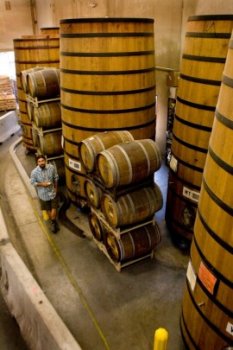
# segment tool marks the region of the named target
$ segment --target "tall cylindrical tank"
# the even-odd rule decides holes
[[[191,247],[191,256],[187,273],[186,289],[184,294],[181,327],[184,340],[189,349],[231,349],[233,345],[233,268],[233,150],[232,146],[233,142],[233,39],[231,39],[216,110],[212,132],[210,137],[209,148],[204,169],[199,204],[194,229],[194,237]]]
[[[18,95],[19,109],[19,119],[21,124],[22,130],[23,142],[26,149],[30,150],[34,150],[35,148],[33,144],[32,129],[32,123],[28,112],[26,94],[22,82],[22,77],[21,72],[24,72],[29,69],[37,67],[50,67],[59,68],[59,36],[55,34],[51,35],[46,35],[28,36],[17,39],[14,39],[14,51],[15,55],[16,75]]]
[[[181,64],[174,123],[171,149],[172,155],[170,165],[166,213],[166,221],[171,233],[173,240],[181,247],[187,248],[191,241],[193,234],[193,229],[203,172],[214,115],[217,101],[230,38],[233,26],[233,15],[202,15],[189,17],[187,27]]]
[[[81,19],[65,19],[60,21],[61,53],[61,90],[62,124],[66,165],[67,178],[75,178],[75,185],[71,187],[71,182],[67,183],[70,195],[74,201],[85,197],[82,180],[86,172],[81,168],[78,147],[81,141],[99,132],[108,131],[126,130],[130,131],[135,139],[155,138],[155,82],[154,27],[154,20],[142,18],[85,18]],[[75,191],[80,176],[79,192]],[[70,167],[70,164],[75,164],[75,167]]]

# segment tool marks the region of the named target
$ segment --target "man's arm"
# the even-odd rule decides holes
[[[34,185],[36,187],[47,187],[51,185],[51,182],[38,182],[35,172],[36,171],[32,171],[30,180],[32,185]]]

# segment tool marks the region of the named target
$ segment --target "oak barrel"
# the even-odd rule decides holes
[[[42,154],[46,154],[48,156],[54,156],[59,155],[62,153],[61,136],[61,132],[60,130],[58,131],[54,131],[43,133],[43,135],[39,134],[39,147]]]
[[[85,184],[88,179],[82,164],[79,159],[64,152],[65,166],[66,186],[69,198],[75,204],[76,204],[81,207],[86,207],[87,203],[87,201],[85,189]]]
[[[103,193],[102,189],[97,185],[96,185],[94,181],[90,179],[87,179],[85,183],[85,194],[88,202],[90,206],[92,206],[95,208],[99,208],[100,206],[101,200]]]
[[[60,74],[59,69],[55,68],[46,68],[42,70],[35,70],[27,74],[27,84],[29,93],[32,97],[36,97],[39,99],[46,99],[59,97],[60,93]]]
[[[61,126],[61,111],[60,102],[48,102],[41,104],[39,104],[37,108],[34,108],[33,113],[33,119],[36,123],[37,127],[50,128]]]
[[[194,228],[194,235],[191,247],[191,258],[187,278],[187,284],[184,296],[181,328],[185,343],[192,349],[223,349],[233,347],[233,268],[233,150],[232,146],[233,138],[233,35],[230,42],[214,119],[213,127],[209,142],[209,146],[204,169],[199,203]]]
[[[89,224],[91,231],[94,237],[97,241],[101,241],[105,240],[105,230],[104,226],[100,220],[95,213],[91,212],[88,216]]]
[[[99,171],[101,179],[103,180],[105,186],[108,188],[135,183],[147,178],[160,168],[161,164],[161,155],[156,143],[150,139],[146,139],[142,140],[136,140],[131,142],[119,144],[111,147],[99,153],[97,157],[97,167]]]
[[[120,262],[124,262],[130,260],[136,259],[151,253],[156,247],[159,243],[161,238],[159,228],[156,222],[155,224],[149,224],[142,227],[133,229],[128,232],[123,234],[119,240],[114,235],[114,234],[108,231],[106,234],[106,240],[105,244],[108,252],[111,257],[115,261]]]
[[[81,160],[83,163],[87,171],[91,172],[95,169],[96,163],[96,158],[97,154],[106,149],[116,144],[126,142],[133,141],[133,137],[131,133],[127,131],[107,131],[100,133],[96,134],[88,138],[83,140],[80,145],[79,151]]]
[[[174,172],[177,178],[191,189],[194,187],[196,192],[200,192],[203,170],[208,149],[209,139],[212,128],[219,91],[230,38],[233,27],[233,15],[201,15],[199,16],[192,16],[188,18],[186,33],[182,55],[179,84],[177,91],[177,98],[174,122],[173,125],[173,136],[171,149],[173,162],[176,162],[175,170],[172,166],[169,172]],[[169,200],[174,201],[173,196],[174,192],[168,183],[168,195],[167,206],[171,206]],[[182,237],[186,237],[188,243],[190,243],[190,234],[183,227]],[[167,222],[170,222],[170,226],[175,215],[169,215],[169,209],[167,215]],[[181,231],[178,232],[173,228],[172,234],[179,236]],[[194,208],[198,205],[194,203]],[[193,226],[191,229],[193,235]]]
[[[119,197],[116,201],[108,194],[104,194],[101,203],[102,212],[103,212],[107,220],[112,227],[116,227],[120,226],[129,225],[144,221],[149,218],[151,219],[155,213],[162,208],[163,202],[162,194],[159,187],[154,183],[151,187],[144,187],[135,191],[126,194]]]
[[[45,68],[43,67],[35,67],[25,70],[21,71],[20,74],[21,84],[23,89],[26,94],[29,92],[27,82],[27,75],[31,72],[38,70],[41,70]]]

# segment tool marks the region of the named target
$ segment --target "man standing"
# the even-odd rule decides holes
[[[56,168],[51,164],[47,164],[46,159],[44,155],[38,155],[36,158],[37,167],[31,171],[31,184],[36,187],[38,196],[40,201],[41,210],[46,210],[49,214],[51,221],[51,230],[54,234],[58,231],[58,227],[56,219],[57,215],[58,201],[57,195],[58,181],[59,176],[58,176]]]

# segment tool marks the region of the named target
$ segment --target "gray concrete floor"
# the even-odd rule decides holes
[[[68,220],[85,232],[83,236],[74,233],[67,225],[60,223],[61,229],[57,235],[50,234],[40,216],[38,205],[29,201],[29,205],[33,205],[38,212],[38,220],[44,227],[42,231],[35,228],[35,222],[31,222],[26,218],[27,214],[26,209],[22,212],[22,201],[20,196],[25,189],[9,155],[4,153],[4,158],[0,147],[0,158],[4,167],[4,174],[0,178],[1,184],[4,188],[1,202],[4,206],[5,217],[12,233],[12,242],[51,302],[81,346],[85,350],[100,350],[104,349],[119,350],[148,350],[153,349],[154,331],[159,327],[165,327],[169,333],[168,350],[180,350],[184,349],[179,326],[183,290],[184,286],[188,257],[172,245],[165,223],[164,217],[167,183],[167,170],[164,165],[156,174],[155,179],[164,194],[164,205],[162,210],[155,215],[162,234],[162,241],[156,250],[154,258],[141,261],[117,272],[114,267],[96,245],[91,238],[86,215],[72,204],[66,213]],[[34,166],[34,156],[26,155],[23,147],[19,146],[16,153],[28,174]],[[24,349],[23,345],[8,346],[7,334],[2,345],[0,336],[0,349]],[[17,232],[17,225],[11,224],[19,215],[24,223],[24,231]],[[14,338],[18,337],[17,328],[13,329]],[[7,142],[8,147],[16,137]],[[21,202],[21,211],[16,205]],[[9,182],[14,181],[14,189]],[[4,317],[1,312],[0,318]]]

